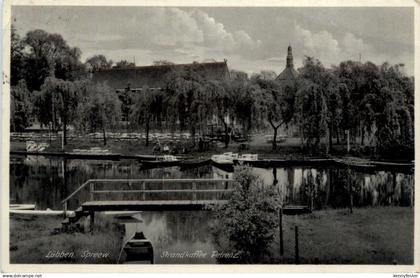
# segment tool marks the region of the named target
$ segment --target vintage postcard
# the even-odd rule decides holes
[[[418,117],[415,107],[415,93],[418,89],[419,2],[413,1],[240,1],[208,2],[164,1],[43,1],[9,0],[3,6],[3,55],[1,197],[2,271],[85,271],[289,271],[419,272],[419,235],[418,208],[419,190],[415,190],[415,127]]]

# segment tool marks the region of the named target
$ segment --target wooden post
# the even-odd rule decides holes
[[[93,201],[94,199],[94,192],[93,194],[94,188],[94,183],[89,183],[90,191],[90,200]]]
[[[67,205],[68,207],[67,200],[63,205],[63,218],[65,219],[67,216]]]
[[[350,130],[346,130],[345,133],[346,131],[347,145],[347,153],[351,152],[350,151]]]
[[[192,182],[193,197],[193,200],[196,200],[197,199],[196,190],[196,182]]]
[[[280,207],[279,212],[279,232],[280,250],[280,256],[282,257],[284,254],[283,235],[283,211],[282,207]]]
[[[299,264],[300,263],[299,258],[299,250],[298,233],[298,226],[295,225],[295,264]]]
[[[94,223],[95,219],[94,221],[95,216],[95,212],[96,211],[92,210],[90,212],[89,210],[90,220],[90,232],[93,234]]]
[[[145,200],[145,181],[143,181],[142,184],[142,200]]]

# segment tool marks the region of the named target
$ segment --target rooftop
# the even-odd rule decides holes
[[[123,89],[128,87],[133,88],[141,88],[145,86],[152,88],[159,88],[163,86],[167,75],[172,72],[180,72],[193,71],[198,74],[209,80],[222,80],[228,77],[228,69],[226,61],[220,62],[194,63],[186,64],[160,65],[145,66],[126,68],[115,68],[97,71],[92,74],[92,80],[96,83],[104,83],[113,88],[114,89]]]

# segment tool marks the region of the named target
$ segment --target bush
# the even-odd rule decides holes
[[[223,263],[254,263],[268,261],[270,256],[270,246],[274,238],[276,229],[278,226],[278,219],[277,214],[280,203],[280,197],[274,185],[264,185],[261,179],[251,173],[249,168],[243,167],[235,175],[233,186],[234,191],[227,203],[213,209],[216,213],[216,220],[213,229],[213,234],[216,246],[220,248],[219,252],[223,254],[233,254],[235,257],[224,258],[224,257],[217,259]]]

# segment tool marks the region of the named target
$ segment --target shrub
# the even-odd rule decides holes
[[[235,258],[219,258],[219,262],[226,263],[249,263],[264,262],[269,258],[270,252],[270,246],[274,238],[276,229],[278,226],[278,219],[277,214],[280,203],[280,198],[274,185],[264,185],[261,179],[251,173],[249,168],[244,167],[239,169],[235,176],[233,186],[234,191],[227,203],[214,208],[216,219],[213,229],[213,234],[216,245],[221,253],[228,254],[235,254]]]

